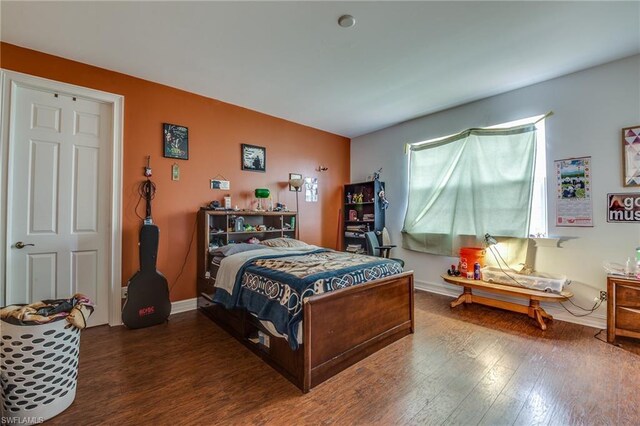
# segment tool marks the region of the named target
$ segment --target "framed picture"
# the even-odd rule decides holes
[[[186,127],[167,123],[163,123],[163,157],[188,160],[188,128]]]
[[[242,144],[242,170],[246,170],[260,172],[266,172],[266,148],[264,147],[257,146],[245,144]]]
[[[623,157],[623,185],[627,187],[634,186],[640,186],[640,125],[638,125],[622,129]]]
[[[309,177],[305,177],[305,201],[310,202],[318,202],[318,179],[314,177],[315,178]]]
[[[291,181],[293,179],[301,179],[303,178],[301,174],[293,173],[289,173],[289,181]],[[302,191],[302,187],[301,187],[297,189],[290,184],[289,185],[289,191],[300,192]]]

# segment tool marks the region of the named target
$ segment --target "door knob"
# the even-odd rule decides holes
[[[18,249],[21,249],[28,246],[35,246],[35,244],[24,244],[23,242],[19,241],[15,243],[15,247]]]

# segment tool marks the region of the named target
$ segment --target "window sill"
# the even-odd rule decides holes
[[[560,242],[561,244],[562,239],[558,237],[546,237],[542,238],[532,238],[530,239],[534,241],[536,247],[549,247],[556,248],[560,247]]]

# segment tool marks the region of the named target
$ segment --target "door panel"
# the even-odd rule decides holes
[[[108,104],[75,97],[17,86],[13,95],[9,144],[10,177],[8,185],[7,303],[28,303],[42,299],[69,298],[76,292],[85,293],[97,306],[89,322],[90,326],[108,322],[109,260],[109,183],[111,174],[108,155],[102,154],[111,152],[111,110]],[[30,244],[21,249],[15,247],[18,241]]]
[[[31,129],[39,129],[47,131],[52,131],[58,133],[60,130],[60,126],[61,108],[50,105],[41,105],[33,102],[31,110]]]
[[[98,287],[98,250],[92,250],[90,251],[76,251],[72,253],[72,271],[71,292],[76,293],[81,293],[87,296],[92,300],[96,300],[99,294]]]
[[[100,116],[95,114],[85,113],[75,111],[75,120],[74,133],[76,135],[84,135],[92,137],[99,137],[100,120]]]
[[[46,141],[30,140],[30,153],[29,176],[26,193],[30,195],[28,199],[29,235],[38,234],[57,234],[58,191],[59,161],[59,143]]]
[[[28,267],[26,280],[27,284],[27,292],[26,297],[34,301],[54,298],[56,293],[57,261],[57,253],[41,253],[37,254],[28,254]]]
[[[98,148],[82,146],[74,146],[74,183],[75,187],[73,193],[73,233],[91,232],[94,233],[98,231],[98,194],[99,192],[97,171],[99,167],[99,152]]]

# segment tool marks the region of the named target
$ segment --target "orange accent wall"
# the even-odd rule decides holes
[[[253,198],[253,190],[258,187],[270,188],[275,202],[282,202],[295,210],[295,193],[289,191],[285,183],[290,172],[318,178],[320,194],[318,203],[304,202],[304,193],[300,194],[300,238],[309,243],[333,248],[337,247],[338,221],[342,185],[348,182],[350,174],[350,139],[174,88],[104,69],[0,42],[0,67],[6,69],[117,94],[124,96],[123,235],[122,281],[125,285],[129,277],[138,270],[138,234],[141,222],[134,211],[138,199],[137,186],[144,179],[142,173],[146,155],[150,155],[157,195],[153,203],[153,219],[160,229],[158,268],[167,278],[172,289],[171,297],[173,301],[196,297],[196,237],[194,237],[185,269],[177,284],[176,279],[188,250],[198,209],[213,199],[221,200],[229,192],[233,205],[248,209]],[[189,131],[189,160],[176,160],[162,157],[162,126],[164,122],[187,126]],[[263,146],[267,149],[266,174],[241,170],[241,143]],[[209,179],[221,174],[231,181],[231,191],[209,190]],[[175,161],[180,165],[180,181],[171,181],[171,166]],[[319,164],[328,167],[327,172],[315,172]],[[144,202],[140,202],[139,213],[144,216]]]

